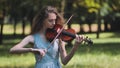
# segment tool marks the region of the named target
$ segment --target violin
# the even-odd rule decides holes
[[[75,37],[76,39],[76,34],[74,29],[63,29],[60,34],[57,38],[61,38],[63,41],[67,42],[73,40]],[[47,29],[46,34],[47,41],[48,39],[51,43],[52,42],[54,38],[55,38],[59,31],[60,29],[61,31],[62,26],[58,24],[57,24],[51,29]],[[92,43],[93,45],[93,42],[90,38],[86,37],[84,41],[87,43],[91,45]]]

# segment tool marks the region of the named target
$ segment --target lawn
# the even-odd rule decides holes
[[[120,64],[119,66],[120,60],[120,33],[106,32],[108,33],[100,33],[100,39],[96,39],[96,34],[92,33],[94,34],[84,34],[90,37],[94,42],[94,44],[90,46],[86,45],[87,44],[83,45],[85,44],[80,45],[80,46],[74,56],[71,60],[66,66],[62,65],[63,67],[64,68],[120,68]],[[0,45],[0,68],[34,68],[35,58],[34,60],[34,55],[31,53],[22,54],[14,55],[9,53],[9,49],[21,40],[23,37],[19,36],[21,35],[16,35],[15,37],[10,34],[11,35],[6,34],[5,36],[4,34],[3,40],[3,44]],[[68,48],[67,46],[67,51],[69,52],[71,48]],[[29,44],[28,46],[30,46]]]

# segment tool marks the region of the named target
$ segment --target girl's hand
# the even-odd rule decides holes
[[[83,35],[76,35],[75,42],[75,44],[80,44],[85,40],[85,36]]]
[[[47,51],[46,49],[33,49],[32,52],[35,52],[36,54],[36,52],[42,56],[42,57],[45,56],[45,55]]]
[[[38,49],[38,51],[42,57],[45,56],[46,52],[48,52],[44,49]]]

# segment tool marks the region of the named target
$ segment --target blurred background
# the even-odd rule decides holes
[[[34,56],[34,55],[30,53],[24,54],[14,55],[9,53],[9,49],[19,42],[27,35],[30,33],[32,22],[32,20],[35,15],[43,6],[50,5],[55,6],[64,17],[66,21],[67,21],[69,17],[73,14],[75,15],[73,17],[70,21],[67,26],[67,28],[71,28],[75,29],[76,33],[79,34],[85,35],[92,39],[94,43],[93,45],[89,45],[85,44],[80,45],[79,49],[69,63],[65,66],[61,65],[64,67],[62,68],[120,68],[120,64],[119,66],[120,60],[120,0],[0,0],[0,68],[34,68],[35,61]],[[69,52],[71,48],[72,45],[71,40],[66,47],[67,51]],[[27,46],[29,47],[32,45],[30,44]]]

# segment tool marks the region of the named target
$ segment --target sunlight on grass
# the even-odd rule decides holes
[[[14,28],[13,30],[14,26],[15,25],[9,24],[5,24],[3,30],[4,28],[3,33],[4,34],[13,34],[14,32]],[[14,33],[18,34],[22,34],[22,24],[20,23],[18,23],[16,27],[16,32]],[[30,24],[26,24],[25,30],[25,34],[29,34],[30,32]]]
[[[30,66],[34,66],[35,60],[33,56],[33,54],[29,54],[23,55],[24,54],[20,55],[12,55],[9,54],[9,56],[4,57],[6,56],[0,57],[0,59],[2,63],[1,62],[0,67],[11,67],[9,68],[14,67],[21,67],[25,68]]]
[[[120,67],[119,63],[120,61],[117,59],[120,59],[120,55],[114,56],[110,56],[103,53],[104,54],[100,54],[98,57],[98,55],[90,54],[79,55],[75,55],[73,59],[69,62],[67,66],[63,66],[65,68],[116,68]],[[70,67],[66,67],[68,66],[72,66]]]
[[[105,38],[104,40],[102,39],[94,39],[93,41],[96,43],[115,43],[120,42],[120,39],[118,38]]]
[[[115,33],[107,32],[105,33],[100,33],[100,38],[109,38],[115,35]],[[90,38],[96,38],[96,34],[94,33],[90,33],[92,34],[84,34],[84,35],[89,37]]]
[[[6,24],[8,25],[4,25],[3,30],[4,28],[3,33],[4,34],[12,34],[13,32],[13,26],[10,24]]]

